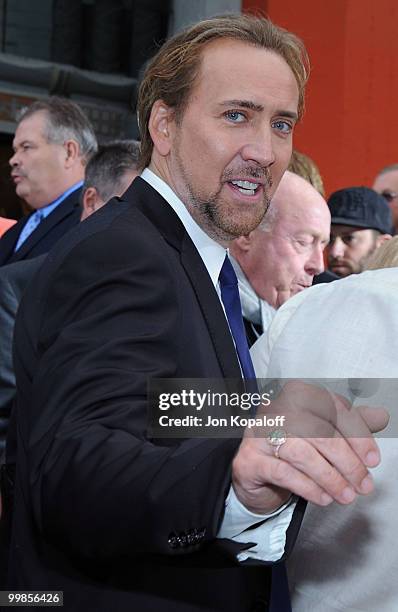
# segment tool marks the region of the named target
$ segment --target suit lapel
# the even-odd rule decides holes
[[[75,191],[60,204],[45,218],[25,241],[15,254],[13,258],[13,262],[23,259],[34,247],[37,243],[41,241],[45,235],[51,231],[57,224],[72,213],[77,206],[79,206],[79,196],[81,189]]]
[[[167,242],[180,252],[182,266],[189,278],[206,322],[223,375],[227,378],[241,378],[241,372],[235,349],[226,318],[216,291],[202,259],[180,220],[174,211],[164,198],[142,179],[137,177],[122,199],[134,200],[134,206],[138,206],[149,220],[156,226]]]
[[[241,370],[237,359],[235,347],[232,338],[227,321],[222,308],[220,301],[210,277],[196,248],[187,233],[185,231],[181,254],[181,262],[190,280],[194,290],[211,336],[217,357],[224,375],[227,378],[234,378],[241,379]]]

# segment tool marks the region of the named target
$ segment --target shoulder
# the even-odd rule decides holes
[[[127,282],[138,288],[137,282],[157,283],[158,287],[176,277],[176,264],[178,260],[178,251],[166,240],[158,223],[153,222],[146,213],[145,206],[130,195],[129,199],[114,198],[99,210],[62,238],[50,252],[35,279],[35,283],[31,285],[24,305],[29,309],[32,303],[44,305],[49,297],[58,304],[64,299],[69,299],[69,295],[80,295],[89,287],[106,287],[116,294],[121,294]]]
[[[7,241],[14,238],[16,236],[18,236],[22,228],[25,224],[30,215],[25,215],[10,227],[2,234],[1,239],[1,243],[3,244]]]
[[[30,279],[40,267],[44,261],[46,256],[44,255],[38,257],[9,264],[0,268],[0,288],[2,292],[7,285],[17,294],[21,293],[24,288]]]
[[[16,220],[0,217],[0,237],[9,229],[18,222]]]

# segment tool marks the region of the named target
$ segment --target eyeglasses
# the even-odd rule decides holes
[[[384,191],[380,194],[388,201],[386,202],[390,202],[393,200],[398,197],[398,193],[389,191]]]

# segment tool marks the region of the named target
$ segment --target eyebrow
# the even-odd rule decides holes
[[[34,144],[33,141],[32,141],[27,138],[25,138],[25,139],[18,143],[14,143],[16,142],[14,141],[13,140],[12,147],[15,152],[15,149],[26,144]]]
[[[359,228],[353,227],[352,229],[348,230],[349,229],[339,232],[341,233],[335,233],[332,231],[331,230],[331,235],[333,238],[349,236],[358,231],[367,228]]]
[[[251,101],[247,100],[244,100],[234,99],[232,100],[228,100],[221,103],[221,106],[227,107],[232,106],[237,106],[260,112],[264,110],[264,109],[263,105],[257,104]]]
[[[253,101],[247,100],[231,99],[233,100],[228,100],[221,103],[220,105],[224,107],[234,106],[244,108],[258,112],[264,111],[264,105],[254,103]],[[284,117],[290,118],[294,120],[298,120],[298,115],[296,112],[284,110],[277,110],[275,114]]]

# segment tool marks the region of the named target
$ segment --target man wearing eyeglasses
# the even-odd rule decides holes
[[[391,210],[393,223],[393,233],[398,234],[398,163],[387,166],[380,170],[374,181],[373,189],[382,195],[387,201]]]
[[[330,240],[327,250],[329,270],[341,277],[345,277],[362,271],[369,256],[386,240],[391,238],[392,215],[386,200],[372,189],[365,187],[350,187],[335,192],[329,197],[328,204],[331,215],[331,229]]]

